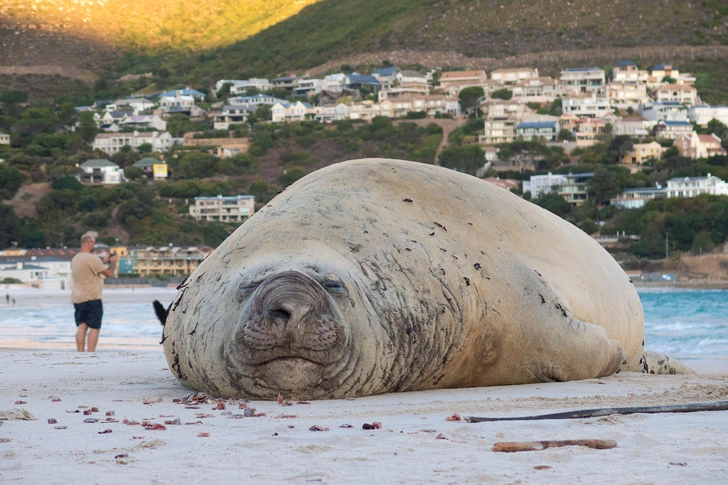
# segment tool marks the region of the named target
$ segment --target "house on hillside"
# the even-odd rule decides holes
[[[497,116],[489,117],[484,120],[484,130],[483,134],[479,136],[478,143],[484,145],[495,145],[503,143],[509,143],[514,141],[516,137],[516,126],[519,122],[518,118],[514,116]]]
[[[293,96],[304,96],[308,97],[312,96],[321,92],[323,88],[323,83],[321,79],[305,78],[307,79],[300,79],[297,86],[293,90]]]
[[[284,102],[284,100],[265,94],[255,94],[257,95],[247,96],[232,97],[227,100],[227,105],[231,106],[242,107],[253,113],[259,106],[263,105],[272,106],[279,102]]]
[[[530,191],[532,199],[536,199],[543,195],[554,193],[558,193],[560,187],[566,183],[566,176],[559,174],[554,175],[550,172],[546,175],[532,175],[528,181],[524,180],[523,183],[523,192]]]
[[[266,91],[270,90],[272,86],[268,79],[262,78],[252,78],[248,80],[241,80],[231,81],[230,94],[236,96],[242,95],[246,94],[248,90],[252,88],[257,89],[260,91]],[[225,82],[218,81],[216,85],[216,92],[220,90],[225,83]]]
[[[549,77],[537,77],[533,78],[529,78],[519,81],[517,84],[508,86],[513,94],[513,98],[524,103],[531,102],[541,103],[554,101],[557,95],[562,95],[561,85],[555,80]]]
[[[694,159],[703,158],[707,158],[719,155],[723,156],[727,155],[726,150],[722,147],[720,138],[714,134],[706,135],[700,135],[694,132],[680,134],[676,137],[673,143],[680,153],[680,155]]]
[[[612,82],[619,82],[631,84],[636,84],[640,82],[640,72],[636,63],[630,60],[623,60],[614,65],[612,73]]]
[[[327,91],[335,92],[339,92],[343,90],[347,83],[347,76],[342,73],[338,73],[325,76],[322,82],[322,90]]]
[[[575,127],[574,136],[576,140],[577,147],[585,147],[593,145],[597,143],[597,137],[606,133],[606,122],[603,120],[595,118],[587,118],[578,122]]]
[[[159,99],[159,105],[162,110],[167,116],[173,114],[185,114],[192,117],[204,115],[205,111],[201,108],[195,105],[195,97],[191,95],[183,95],[181,91],[177,91],[174,96],[161,96]]]
[[[701,126],[707,126],[711,120],[715,119],[728,126],[728,106],[722,105],[709,106],[705,105],[697,105],[688,108],[688,116],[691,121]]]
[[[213,127],[216,130],[227,130],[231,124],[235,124],[244,123],[247,119],[249,111],[244,105],[225,105],[220,112],[215,114],[214,118]]]
[[[653,141],[649,143],[634,144],[632,149],[623,156],[620,162],[624,164],[642,164],[651,159],[655,160],[659,160],[666,149],[662,147],[659,143]]]
[[[361,90],[362,89],[375,92],[379,91],[382,87],[381,83],[372,75],[354,73],[346,75],[346,88]]]
[[[190,205],[189,214],[198,221],[234,222],[238,223],[242,223],[254,214],[254,196],[250,195],[224,196],[219,195],[215,197],[195,197],[194,205]]]
[[[385,67],[374,69],[371,74],[373,76],[379,81],[383,88],[388,88],[392,87],[397,79],[397,75],[402,71],[397,67],[391,66],[389,67]]]
[[[339,104],[326,106],[315,106],[313,109],[314,118],[320,122],[329,122],[349,119],[350,115],[350,107],[340,102]]]
[[[187,88],[171,91],[165,92],[160,95],[160,97],[190,96],[196,100],[201,102],[206,100],[206,94],[188,87]]]
[[[557,139],[560,128],[558,121],[533,121],[531,122],[521,122],[516,127],[516,132],[517,136],[525,140],[530,141],[541,139],[548,141],[554,141]]]
[[[118,123],[121,128],[128,128],[140,130],[148,129],[152,129],[165,132],[167,125],[166,121],[162,120],[157,114],[142,114],[140,115],[133,115],[127,116],[120,121]]]
[[[640,105],[639,110],[640,114],[647,120],[654,121],[687,121],[687,109],[680,102],[674,101],[665,101],[663,102],[656,102],[649,104]]]
[[[10,135],[6,133],[2,132],[0,132],[0,145],[10,145],[11,141],[10,140]]]
[[[294,103],[283,101],[273,105],[271,110],[272,116],[271,121],[275,123],[281,122],[302,121],[309,118],[307,116],[313,113],[311,104],[298,101]]]
[[[596,93],[584,93],[580,94],[573,94],[562,96],[562,110],[564,114],[578,116],[599,117],[603,117],[608,114],[613,113],[607,96],[601,96]]]
[[[691,123],[687,121],[678,120],[674,121],[670,120],[662,120],[655,127],[655,134],[657,138],[675,139],[682,135],[691,133],[693,131],[693,127]]]
[[[715,195],[728,195],[728,183],[708,173],[705,177],[678,177],[667,180],[667,197],[676,197],[689,198],[704,194]]]
[[[680,103],[687,106],[692,106],[698,103],[699,100],[696,88],[688,84],[667,84],[656,90],[655,95],[655,99],[659,102],[672,101]]]
[[[667,63],[660,63],[650,69],[650,76],[651,76],[661,81],[664,77],[669,77],[676,80],[679,79],[680,75],[679,69],[671,64]]]
[[[272,79],[271,84],[272,88],[284,89],[285,90],[291,92],[298,86],[299,79],[294,75],[292,76],[284,76]]]
[[[116,100],[115,102],[106,106],[105,110],[120,111],[125,111],[126,109],[130,109],[135,112],[143,112],[154,107],[154,103],[151,101],[143,97],[137,97],[133,98],[128,98]]]
[[[538,68],[531,68],[523,67],[521,68],[505,68],[497,69],[491,72],[491,80],[498,82],[501,85],[514,85],[526,80],[539,78]]]
[[[486,70],[473,70],[471,71],[450,71],[442,73],[439,80],[440,84],[440,89],[444,90],[451,95],[457,95],[463,88],[483,85],[487,79]]]
[[[644,207],[648,201],[659,199],[663,199],[667,197],[667,188],[663,188],[658,185],[658,187],[646,187],[626,189],[615,198],[610,199],[610,204],[625,209],[636,209]]]
[[[99,150],[110,155],[117,153],[125,146],[129,146],[136,149],[141,145],[147,143],[152,144],[152,150],[156,152],[164,152],[174,145],[174,140],[168,132],[141,132],[135,131],[131,133],[103,133],[96,136],[92,145],[93,150]]]
[[[121,169],[118,165],[108,160],[102,159],[91,159],[77,166],[83,171],[80,175],[80,181],[84,183],[117,184],[121,183],[123,176]]]
[[[604,93],[605,87],[605,71],[597,67],[588,67],[584,68],[568,68],[561,71],[561,83],[567,92],[578,93]]]
[[[647,94],[647,90],[644,84],[621,81],[614,81],[606,85],[607,97],[612,107],[623,109],[631,108],[638,110],[640,104],[648,104],[651,100]]]
[[[168,168],[166,162],[150,157],[145,157],[136,162],[131,166],[139,168],[143,171],[145,176],[149,181],[153,181],[167,179],[168,175]]]

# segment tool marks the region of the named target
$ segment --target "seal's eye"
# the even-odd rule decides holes
[[[238,289],[237,296],[239,301],[242,301],[244,299],[259,286],[259,282],[251,280],[246,280],[241,282]]]
[[[322,284],[323,287],[330,292],[335,295],[346,295],[347,293],[346,287],[339,277],[333,274],[327,274],[326,279]]]

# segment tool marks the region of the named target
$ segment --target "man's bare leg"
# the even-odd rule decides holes
[[[96,347],[98,342],[100,329],[89,329],[88,336],[88,352],[95,352]]]
[[[86,333],[88,326],[84,323],[82,323],[77,326],[76,340],[77,348],[77,352],[84,352],[85,343],[86,337]],[[97,336],[98,339],[98,333]]]

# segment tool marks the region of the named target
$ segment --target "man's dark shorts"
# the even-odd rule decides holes
[[[85,323],[91,329],[101,329],[101,322],[103,314],[102,300],[91,300],[78,304],[74,304],[76,325],[78,326],[82,323]]]

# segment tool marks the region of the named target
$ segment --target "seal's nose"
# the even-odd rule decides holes
[[[250,312],[244,322],[242,335],[244,344],[256,350],[269,350],[275,348],[292,350],[301,349],[320,351],[328,349],[336,342],[336,324],[330,308],[326,293],[320,285],[310,277],[297,271],[285,271],[270,277],[260,285],[251,302]]]

